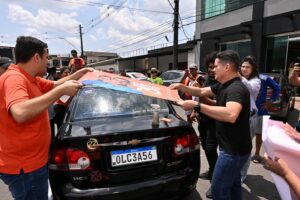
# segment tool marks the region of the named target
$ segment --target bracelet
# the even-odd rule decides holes
[[[199,101],[198,103],[194,108],[194,110],[198,113],[202,112],[201,111],[201,105]]]

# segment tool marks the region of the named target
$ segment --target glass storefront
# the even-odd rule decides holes
[[[233,50],[239,53],[241,61],[245,56],[251,55],[251,41],[244,41],[242,42],[228,43],[224,44],[220,44],[220,51],[229,50]]]
[[[269,73],[284,73],[286,69],[286,64],[288,45],[288,36],[279,36],[281,37],[276,37],[268,38],[267,41],[266,68],[266,72]]]
[[[287,74],[289,71],[289,67],[291,63],[296,61],[300,59],[300,34],[294,34],[288,35],[279,36],[275,36],[267,38],[267,42],[266,63],[266,69],[265,71],[269,73],[280,73]]]

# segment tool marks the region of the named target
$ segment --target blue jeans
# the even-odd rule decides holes
[[[0,173],[0,179],[7,185],[8,185],[10,191],[12,195],[15,200],[48,200],[48,168],[46,164],[45,166],[32,172],[28,173],[25,174],[21,168],[20,174],[4,174]]]
[[[242,198],[241,180],[241,176],[240,172],[242,167],[243,167],[250,155],[250,153],[242,156],[238,155],[233,155],[226,153],[221,148],[214,171],[212,179],[212,194],[214,200],[241,200]]]

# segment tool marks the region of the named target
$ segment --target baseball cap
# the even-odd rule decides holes
[[[196,64],[191,64],[189,67],[189,69],[197,69],[198,68]]]
[[[150,72],[158,72],[157,68],[151,68]]]
[[[14,63],[13,62],[10,58],[6,57],[0,57],[0,67],[6,69],[10,66],[10,64]]]

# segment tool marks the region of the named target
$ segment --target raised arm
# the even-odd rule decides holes
[[[17,99],[17,101],[13,102],[13,101],[8,105],[8,109],[15,121],[19,123],[23,123],[35,117],[43,112],[53,103],[60,97],[63,95],[67,95],[71,96],[75,95],[79,88],[83,87],[82,86],[78,81],[68,81],[53,89],[46,93],[41,96],[31,99],[26,99],[26,93],[26,91],[21,91],[23,90],[22,88],[18,89],[20,93],[21,94],[25,94],[25,95],[23,95],[22,99]]]
[[[290,76],[289,77],[289,82],[291,85],[298,86],[299,88],[300,84],[300,79],[299,74],[300,70],[300,66],[295,65]]]
[[[172,84],[169,86],[171,89],[175,89],[179,90],[183,92],[186,92],[193,96],[204,97],[213,97],[214,95],[210,87],[206,87],[200,88],[196,87],[186,86],[180,83],[175,83],[177,84]]]
[[[69,80],[77,80],[81,78],[82,76],[88,72],[91,72],[95,69],[91,68],[84,68],[82,69],[81,69],[70,75],[60,79],[56,81],[54,81],[54,87],[56,87],[60,85]]]
[[[204,104],[198,104],[198,102],[192,100],[188,100],[184,101],[176,102],[185,110],[189,110],[194,108],[199,105],[200,112],[207,115],[216,120],[231,123],[235,123],[235,122],[239,115],[242,109],[242,105],[240,103],[236,102],[228,102],[227,101],[226,106],[212,106]]]

